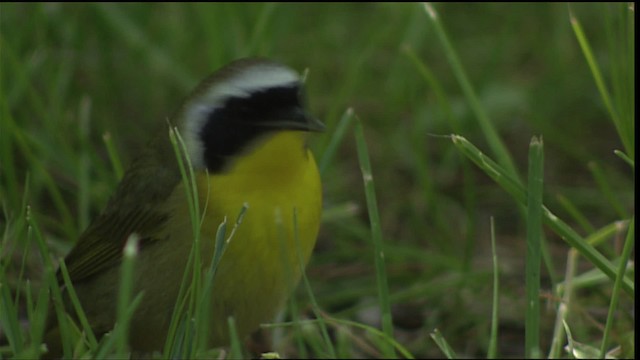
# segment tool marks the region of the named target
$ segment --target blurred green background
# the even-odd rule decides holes
[[[0,221],[5,234],[4,245],[19,246],[25,234],[13,231],[24,201],[39,215],[45,236],[55,253],[62,256],[107,200],[118,181],[102,137],[108,133],[124,168],[200,79],[232,60],[249,56],[265,56],[285,63],[302,72],[308,69],[307,90],[311,111],[328,124],[328,133],[311,139],[314,151],[321,159],[341,117],[351,107],[363,125],[371,158],[381,220],[396,340],[418,357],[443,356],[428,335],[437,327],[460,356],[486,356],[491,316],[492,271],[489,218],[495,218],[500,274],[498,354],[513,357],[523,356],[525,225],[513,199],[463,156],[449,139],[432,135],[460,134],[491,156],[488,144],[422,4],[270,4],[181,4],[97,4],[0,4],[1,117],[0,140],[0,198],[3,208]],[[632,40],[620,37],[634,12],[623,4],[433,4],[487,115],[506,145],[521,175],[526,174],[528,145],[533,135],[543,136],[545,147],[545,204],[584,236],[617,220],[629,219],[634,212],[634,171],[612,151],[625,149],[606,109],[570,23],[570,10],[580,22],[608,84],[616,79],[616,70],[634,78],[633,62],[621,62],[617,52]],[[325,216],[316,252],[308,270],[312,288],[321,306],[329,315],[379,327],[373,251],[360,170],[351,128],[323,173]],[[612,285],[603,281],[577,292],[568,320],[577,340],[598,347]],[[542,270],[542,349],[548,349],[559,300],[553,286],[564,279],[568,245],[552,232],[546,233],[552,271]],[[634,332],[633,299],[622,297],[613,343],[627,345]],[[38,279],[40,259],[33,253],[6,266],[17,271],[23,263],[30,277]],[[624,233],[605,241],[598,249],[613,259],[619,252]],[[354,357],[377,355],[354,340]],[[633,79],[629,94],[615,97],[617,103],[634,99]],[[300,305],[307,306],[305,291],[300,289]],[[580,261],[580,272],[592,268],[586,261]]]

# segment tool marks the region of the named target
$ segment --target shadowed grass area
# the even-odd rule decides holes
[[[397,4],[382,3],[366,4],[0,4],[0,265],[0,328],[11,344],[0,348],[3,356],[33,356],[39,352],[51,281],[55,265],[105,204],[127,165],[198,81],[233,59],[249,56],[268,56],[307,73],[306,84],[311,112],[327,124],[328,132],[310,140],[322,171],[325,207],[320,237],[307,272],[308,286],[300,286],[280,325],[270,325],[271,350],[287,357],[442,357],[524,356],[536,354],[555,357],[581,354],[634,357],[634,255],[633,250],[635,127],[634,8],[632,4]],[[528,148],[533,137],[541,138],[539,163],[532,175]],[[524,264],[533,243],[539,246],[540,265]],[[529,194],[531,175],[542,177],[536,194]],[[229,354],[249,354],[238,339]],[[527,298],[538,290],[540,304],[530,308]],[[121,353],[125,347],[118,337],[110,346]],[[209,349],[198,348],[194,356],[213,356]],[[497,266],[493,264],[492,231],[495,235]]]

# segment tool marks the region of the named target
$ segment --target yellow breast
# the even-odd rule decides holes
[[[226,216],[230,225],[234,222],[245,203],[248,208],[243,219],[227,248],[217,270],[212,297],[212,337],[216,345],[228,342],[227,317],[234,316],[240,336],[246,335],[261,323],[270,321],[298,282],[316,241],[321,215],[321,185],[315,159],[304,143],[304,134],[300,132],[286,131],[271,136],[245,154],[240,156],[229,171],[221,175],[208,176],[203,174],[198,177],[198,190],[202,207],[206,202],[205,223],[208,227],[202,231],[202,239],[210,244],[215,238],[216,229]]]

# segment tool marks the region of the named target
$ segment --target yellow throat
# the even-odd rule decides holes
[[[314,247],[319,227],[322,203],[320,178],[314,158],[304,143],[305,134],[301,132],[285,131],[273,135],[248,154],[241,156],[230,171],[224,174],[207,177],[203,175],[198,178],[200,201],[206,201],[206,186],[211,187],[206,215],[208,224],[219,224],[225,215],[233,222],[244,203],[248,205],[243,221],[229,244],[218,268],[214,283],[213,320],[214,339],[226,339],[227,317],[234,315],[239,333],[243,334],[260,324],[255,321],[264,322],[271,320],[288,295],[299,281],[301,270],[306,264]],[[222,294],[214,292],[216,287],[230,290]],[[213,232],[204,238],[212,239]]]

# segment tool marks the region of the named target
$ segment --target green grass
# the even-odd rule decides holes
[[[543,171],[544,166],[543,155],[543,140],[533,137],[529,149],[528,183],[527,194],[527,227],[526,231],[527,249],[525,258],[526,288],[526,300],[527,304],[525,322],[525,357],[530,358],[540,358],[540,293],[542,237],[543,183],[544,176]]]
[[[0,4],[0,315],[0,328],[10,345],[0,345],[0,357],[33,357],[39,352],[48,301],[60,304],[60,293],[47,294],[59,261],[105,204],[127,165],[198,81],[234,58],[266,55],[307,73],[306,83],[311,112],[327,124],[328,131],[310,141],[323,175],[324,219],[319,240],[307,272],[282,321],[264,327],[272,336],[272,356],[293,357],[521,357],[527,355],[562,357],[584,354],[634,357],[634,335],[635,108],[634,11],[629,4],[361,4],[4,4]],[[174,321],[177,343],[166,345],[164,355],[215,356],[201,341],[207,325],[186,323],[210,294],[206,282],[214,270],[192,281],[204,287],[184,290],[185,303],[177,309]],[[89,351],[98,357],[127,352],[123,328],[100,342],[87,334],[84,350],[69,337],[64,352]],[[544,138],[544,167],[531,171],[528,145],[533,137]],[[249,356],[242,339],[234,339],[227,356]],[[120,298],[123,323],[137,295]],[[531,175],[535,175],[545,187],[532,190]],[[539,256],[526,260],[539,245]],[[184,179],[191,178],[185,163]]]

